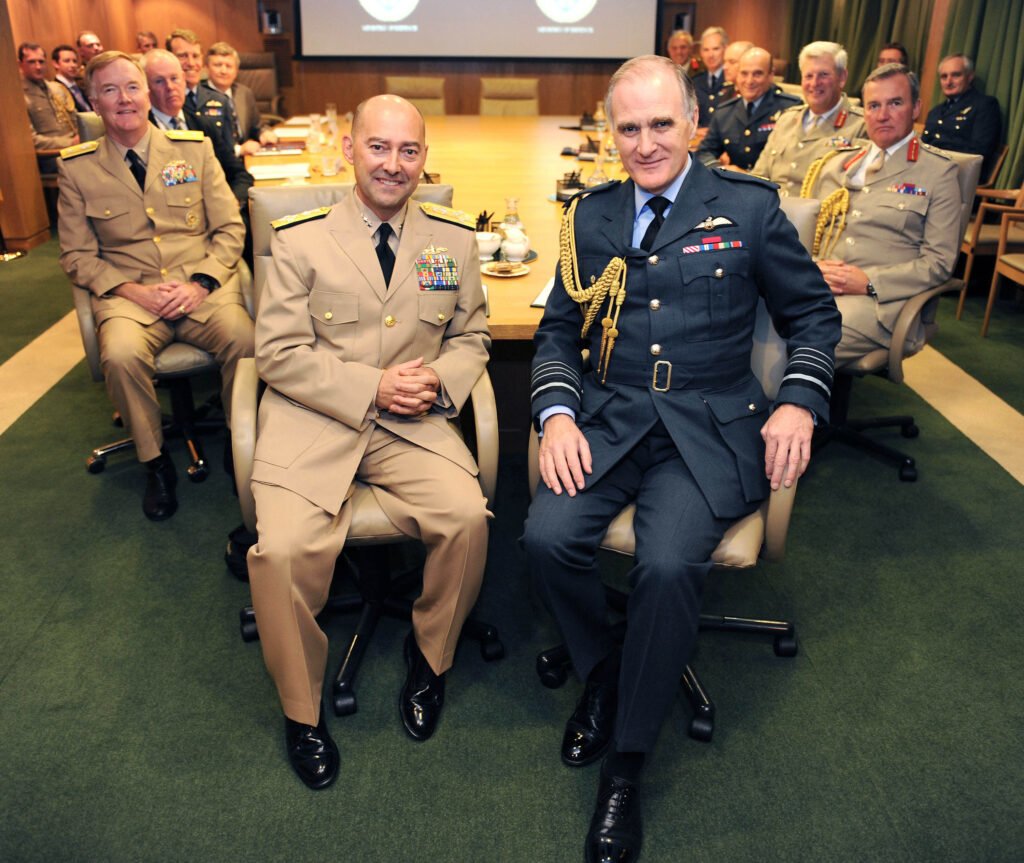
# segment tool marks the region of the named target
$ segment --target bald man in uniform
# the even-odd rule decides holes
[[[777,183],[783,196],[799,196],[804,178],[812,163],[827,151],[851,146],[853,141],[865,137],[864,119],[862,110],[851,105],[843,90],[847,80],[847,52],[839,43],[818,41],[809,44],[800,52],[799,60],[805,104],[792,107],[782,113],[752,171]]]

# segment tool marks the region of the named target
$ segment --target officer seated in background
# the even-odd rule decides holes
[[[847,80],[847,52],[839,43],[819,41],[810,43],[800,51],[799,62],[805,103],[785,110],[778,120],[753,168],[753,173],[767,178],[780,185],[780,194],[798,197],[805,176],[812,163],[826,151],[851,146],[854,140],[864,137],[863,111],[852,106],[843,91]]]
[[[718,107],[712,117],[708,131],[697,151],[697,158],[707,165],[715,163],[732,166],[748,171],[753,168],[775,126],[781,112],[800,103],[798,99],[787,95],[773,84],[772,55],[763,48],[756,47],[744,52],[739,61],[735,89],[738,95]]]
[[[257,153],[263,144],[277,143],[277,136],[262,120],[253,90],[237,80],[240,61],[238,51],[225,41],[212,44],[207,53],[208,80],[202,84],[201,112],[210,116],[224,116],[232,135],[233,143],[240,154],[244,155]]]
[[[222,367],[222,403],[228,412],[236,360],[253,355],[253,325],[245,307],[236,270],[245,232],[236,202],[208,140],[199,131],[159,131],[149,123],[150,103],[145,76],[137,61],[124,52],[110,51],[93,58],[86,70],[87,92],[106,126],[106,136],[65,149],[58,160],[60,263],[72,282],[91,291],[107,390],[135,443],[138,458],[148,470],[142,511],[151,520],[169,519],[177,509],[175,468],[163,442],[161,410],[153,384],[155,355],[172,340],[193,344],[211,353]]]
[[[53,150],[76,144],[79,140],[75,115],[75,105],[71,93],[61,84],[46,79],[46,57],[44,49],[38,44],[26,42],[18,46],[18,55],[24,98],[32,130],[33,145],[36,150]],[[55,168],[55,160],[49,157],[40,161],[40,170],[51,173]]]
[[[811,168],[812,196],[823,200],[819,226],[823,234],[817,262],[842,314],[842,339],[835,352],[838,368],[879,347],[888,348],[899,311],[909,298],[948,279],[959,256],[961,201],[957,165],[943,153],[920,143],[912,127],[921,110],[918,78],[903,65],[890,64],[871,71],[862,88],[867,134],[871,144],[828,153]],[[909,333],[910,342],[921,340],[922,333]]]
[[[940,84],[945,100],[931,109],[927,116],[921,140],[936,147],[953,151],[981,155],[984,159],[981,171],[982,180],[989,177],[1000,147],[1002,122],[1000,106],[996,98],[980,93],[974,86],[974,62],[963,53],[946,56],[940,63],[938,69]]]
[[[342,151],[354,168],[355,188],[339,204],[275,221],[271,263],[260,298],[256,340],[257,369],[268,387],[261,401],[252,485],[260,536],[247,557],[252,596],[264,659],[276,685],[284,714],[287,755],[299,778],[313,790],[328,787],[338,774],[338,751],[327,729],[321,697],[328,641],[315,619],[322,608],[353,517],[351,498],[356,480],[367,484],[390,521],[405,534],[421,539],[427,549],[422,592],[413,605],[412,628],[405,641],[407,676],[399,700],[400,719],[410,737],[421,742],[433,735],[444,703],[445,681],[463,624],[478,595],[486,559],[488,514],[470,451],[451,426],[487,363],[489,345],[473,217],[438,205],[409,202],[427,161],[424,120],[412,103],[395,96],[377,96],[358,105]]]
[[[887,42],[880,48],[876,63],[876,67],[886,65],[890,63],[896,63],[909,67],[909,56],[905,47],[901,42]]]
[[[722,27],[714,26],[705,29],[701,35],[700,54],[704,68],[695,73],[692,79],[699,107],[699,128],[707,128],[716,109],[732,95],[726,84],[724,73],[724,54],[729,43],[726,31]]]

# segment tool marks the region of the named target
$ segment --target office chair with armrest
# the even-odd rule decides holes
[[[171,402],[171,415],[164,418],[162,431],[165,439],[178,437],[185,440],[190,459],[186,474],[194,482],[202,482],[208,476],[209,468],[200,439],[201,432],[218,430],[224,426],[223,417],[205,418],[206,408],[196,410],[191,387],[191,377],[210,372],[219,373],[219,366],[213,356],[198,347],[180,342],[172,342],[157,354],[154,376],[157,386],[168,389]],[[92,308],[90,291],[72,283],[73,298],[87,363],[93,380],[100,383],[104,380],[100,360],[98,330]],[[108,456],[134,448],[133,438],[128,437],[94,448],[86,461],[87,470],[94,475],[105,471]],[[254,312],[251,274],[244,262],[239,261],[238,270],[242,290],[250,317]],[[121,424],[120,417],[115,414],[115,424]]]
[[[281,115],[281,105],[282,99],[279,90],[275,56],[273,52],[254,52],[252,53],[240,53],[239,62],[238,81],[249,87],[254,93],[258,110],[263,121],[270,124],[283,123],[285,118]]]
[[[382,615],[411,621],[412,601],[404,597],[420,573],[407,569],[394,577],[378,555],[362,555],[358,561],[358,594],[330,597],[323,612],[360,612],[360,617],[333,684],[332,701],[336,715],[351,715],[358,709],[354,686],[359,667],[377,624]],[[351,183],[302,187],[253,187],[250,193],[257,292],[264,282],[270,255],[271,220],[337,202],[351,189]],[[235,482],[245,527],[255,536],[256,526],[255,507],[250,484],[256,435],[258,381],[254,361],[241,361],[237,369],[232,404],[232,440],[235,462]],[[495,398],[489,377],[485,370],[473,389],[461,428],[475,452],[482,491],[489,502],[493,504],[497,479],[498,429]],[[353,518],[339,567],[350,550],[371,546],[390,546],[409,543],[413,539],[399,531],[385,515],[369,487],[357,481],[352,500]],[[461,633],[478,641],[484,660],[502,659],[505,650],[494,627],[469,617]],[[451,205],[452,186],[422,184],[412,198]],[[242,609],[240,617],[242,639],[250,642],[259,636],[252,606]]]
[[[76,112],[76,119],[80,140],[84,142],[98,139],[105,134],[105,125],[103,119],[95,112],[90,111],[88,112]]]
[[[419,109],[421,114],[425,116],[445,115],[446,111],[445,93],[444,91],[445,81],[444,77],[394,76],[385,76],[385,92],[405,98]]]
[[[535,78],[481,78],[481,93],[478,113],[485,116],[535,116],[539,114],[539,80]]]
[[[898,465],[899,479],[910,483],[917,479],[917,468],[913,458],[863,434],[867,429],[899,427],[904,438],[916,438],[920,431],[910,415],[881,417],[863,420],[850,420],[848,416],[854,378],[877,374],[898,385],[904,380],[903,361],[921,350],[939,329],[936,320],[939,297],[944,294],[966,289],[963,281],[951,278],[914,296],[905,303],[897,319],[888,348],[877,348],[840,370],[835,378],[831,408],[830,424],[823,432],[820,443],[836,440],[865,450]],[[982,156],[942,151],[957,163],[961,198],[961,235],[968,224],[982,161]],[[923,340],[915,338],[918,333],[923,333]]]

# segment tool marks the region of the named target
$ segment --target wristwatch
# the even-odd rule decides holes
[[[877,300],[878,298],[877,292],[872,282],[869,280],[866,287],[866,291],[867,295],[873,299]]]
[[[211,293],[219,287],[220,283],[215,279],[205,274],[199,273],[195,273],[190,277],[190,281],[194,282]]]

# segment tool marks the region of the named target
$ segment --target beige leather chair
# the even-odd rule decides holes
[[[164,422],[163,433],[165,438],[180,437],[186,441],[186,449],[191,458],[186,472],[192,482],[202,482],[208,475],[210,469],[198,434],[203,431],[216,431],[224,426],[223,418],[200,419],[195,408],[191,386],[191,377],[206,373],[219,373],[219,366],[211,354],[191,344],[173,342],[157,353],[154,378],[158,386],[169,390],[172,412]],[[93,380],[101,383],[104,379],[100,362],[98,332],[91,303],[91,291],[72,283],[73,299],[88,367]],[[86,461],[87,470],[94,474],[104,472],[109,455],[134,448],[134,441],[128,437],[95,448]],[[249,269],[241,260],[238,267],[242,290],[250,316],[254,314],[252,280]]]
[[[479,108],[479,114],[486,116],[535,116],[539,114],[539,81],[535,78],[489,78],[481,78],[481,94]]]
[[[868,428],[899,427],[904,438],[915,438],[920,432],[911,416],[895,416],[852,421],[848,417],[853,378],[871,374],[880,375],[897,384],[904,380],[903,361],[919,351],[938,331],[936,319],[939,298],[943,294],[964,290],[964,281],[952,278],[914,296],[905,303],[897,319],[889,349],[877,348],[836,374],[831,409],[830,425],[822,440],[837,440],[865,450],[897,464],[900,480],[916,481],[917,471],[914,459],[863,434]],[[969,221],[982,161],[981,156],[942,151],[957,163],[962,204],[960,230],[962,234]],[[917,332],[923,332],[923,341],[915,338]]]
[[[797,488],[797,484],[771,493],[758,509],[729,527],[711,558],[716,569],[747,569],[756,566],[760,559],[776,562],[783,560],[789,524]],[[786,344],[775,331],[764,304],[759,302],[751,358],[751,367],[769,398],[774,398],[785,372],[787,357]],[[745,618],[707,614],[700,616],[700,629],[774,635],[774,652],[781,657],[794,657],[798,650],[794,625],[788,621]],[[715,707],[692,665],[687,665],[681,683],[694,712],[687,731],[695,740],[710,741],[714,730]],[[633,529],[635,505],[630,504],[612,521],[601,543],[601,549],[630,557],[635,554],[635,535]],[[809,249],[813,241],[818,202],[810,199],[783,198],[781,202],[784,211],[794,224],[803,244]],[[569,656],[564,644],[540,653],[536,661],[536,670],[543,684],[551,689],[560,686],[566,681]],[[534,430],[530,438],[529,473],[531,496],[540,478],[537,464],[538,438]],[[626,595],[606,587],[609,604],[618,611],[625,611]]]
[[[441,77],[401,76],[385,76],[385,89],[387,93],[403,97],[415,105],[424,116],[441,115],[446,114],[445,91],[445,79]]]
[[[255,95],[257,107],[264,122],[275,124],[284,122],[281,105],[282,99],[279,90],[275,54],[271,52],[255,52],[251,53],[240,53],[238,80],[252,89]]]
[[[360,557],[359,594],[331,597],[325,611],[359,611],[361,616],[334,682],[332,699],[336,715],[350,715],[358,710],[354,686],[360,663],[379,618],[385,615],[408,621],[411,617],[411,602],[403,597],[411,586],[407,572],[393,580],[387,569],[376,566],[380,556]],[[283,216],[332,204],[348,193],[353,184],[313,185],[298,187],[251,187],[250,202],[257,294],[265,280],[270,257],[271,221]],[[232,437],[236,488],[245,528],[256,537],[255,507],[250,485],[256,438],[256,421],[259,383],[254,360],[242,360],[237,367],[232,402]],[[498,464],[498,429],[495,396],[486,370],[472,389],[468,411],[464,411],[461,428],[475,452],[481,488],[490,505],[494,505]],[[410,543],[410,538],[398,530],[385,515],[369,487],[358,482],[352,499],[353,518],[345,550],[369,546],[385,546]],[[471,617],[463,626],[463,635],[479,641],[482,656],[487,660],[499,659],[505,654],[496,629]],[[412,199],[452,205],[452,186],[422,184],[415,191]],[[241,611],[242,638],[249,642],[259,636],[251,606]]]
[[[1000,225],[1000,235],[995,257],[995,266],[983,323],[982,336],[987,334],[993,307],[998,291],[1000,278],[1005,277],[1016,283],[1018,290],[1024,286],[1024,251],[1012,251],[1016,249],[1024,249],[1024,208],[1005,208]]]
[[[76,112],[76,119],[79,133],[79,137],[82,142],[96,140],[105,134],[105,125],[103,119],[96,113],[91,111],[89,112]]]

